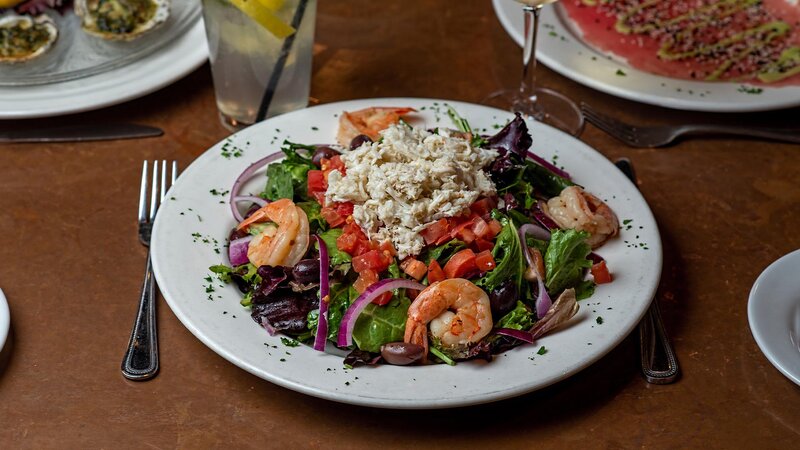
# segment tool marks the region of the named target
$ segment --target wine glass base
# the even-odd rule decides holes
[[[538,121],[554,127],[571,135],[578,136],[582,132],[584,125],[584,118],[577,105],[564,95],[547,88],[537,88],[533,90],[533,95],[527,98],[519,96],[519,89],[508,89],[495,92],[483,100],[482,104],[496,107],[514,112],[519,112],[524,115]]]

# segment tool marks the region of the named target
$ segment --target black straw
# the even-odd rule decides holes
[[[299,27],[304,15],[308,0],[300,0],[292,21],[291,26],[297,31],[285,39],[278,59],[262,98],[256,118],[256,122],[260,122],[266,118],[271,103],[281,77],[282,72],[293,44],[295,37],[299,32]]]

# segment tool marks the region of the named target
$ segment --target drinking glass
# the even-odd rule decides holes
[[[540,11],[543,6],[550,3],[554,3],[558,0],[516,0],[523,4],[524,26],[523,67],[520,88],[502,90],[491,94],[484,102],[528,116],[536,120],[555,127],[572,135],[577,136],[582,131],[584,122],[583,117],[578,107],[566,96],[550,89],[538,87],[536,83],[536,61],[535,54]]]
[[[295,32],[285,37],[279,37],[237,6],[246,5],[246,0],[203,0],[203,14],[209,48],[210,60],[217,105],[222,123],[232,132],[272,116],[307,107],[309,95],[316,8],[316,0],[293,0],[261,2],[281,6],[273,11],[267,11],[270,18],[295,28]]]

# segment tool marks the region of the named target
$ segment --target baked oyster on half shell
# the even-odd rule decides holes
[[[21,15],[11,12],[0,17],[0,63],[16,63],[28,61],[41,55],[51,48],[58,36],[58,31],[52,19],[44,14],[36,16]]]
[[[170,0],[75,0],[74,6],[76,14],[80,17],[83,30],[90,34],[109,40],[132,40],[153,29],[166,21],[169,15]]]

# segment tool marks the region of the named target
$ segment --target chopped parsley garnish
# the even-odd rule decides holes
[[[604,319],[600,316],[599,315],[596,319],[596,323],[600,325],[604,323]]]
[[[622,70],[621,69],[617,69],[616,73],[614,73],[618,76],[627,76],[627,74]]]
[[[288,347],[296,347],[299,345],[299,341],[298,341],[294,339],[290,339],[283,337],[279,338],[283,344],[284,345]]]
[[[539,350],[537,352],[538,355],[543,355],[547,353],[549,351],[544,347],[546,346],[541,346]]]
[[[761,88],[752,87],[743,85],[741,85],[738,89],[737,91],[743,93],[754,95],[760,94],[763,93],[763,89]]]

